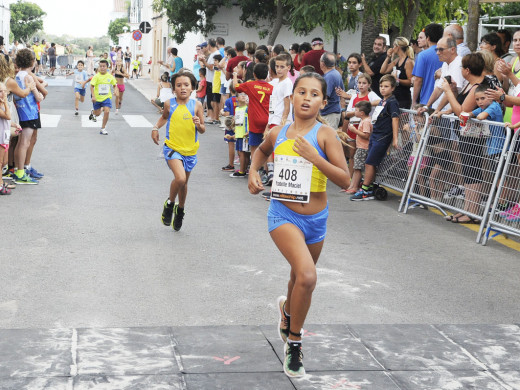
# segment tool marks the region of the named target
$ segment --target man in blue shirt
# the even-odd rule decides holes
[[[344,91],[344,84],[340,73],[335,69],[336,61],[336,57],[334,53],[326,52],[322,54],[320,61],[320,67],[324,75],[324,78],[327,84],[327,105],[321,110],[320,114],[335,131],[338,128],[340,120],[341,114],[340,98],[336,92],[336,88],[340,88]]]
[[[435,81],[435,71],[441,67],[442,63],[439,59],[436,52],[436,45],[443,35],[443,27],[439,24],[432,23],[426,26],[423,31],[425,35],[428,48],[417,55],[417,56],[412,74],[414,76],[413,93],[412,106],[416,103],[427,104],[428,101],[434,89]]]

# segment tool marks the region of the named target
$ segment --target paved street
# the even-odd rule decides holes
[[[309,377],[290,382],[281,371],[281,347],[274,326],[277,320],[276,298],[285,291],[289,268],[267,234],[266,214],[269,203],[248,193],[245,179],[233,179],[219,168],[227,164],[227,151],[222,130],[212,124],[200,138],[199,162],[190,179],[186,216],[180,233],[162,225],[160,216],[172,177],[149,134],[159,115],[143,95],[127,83],[122,112],[117,117],[112,110],[106,137],[99,134],[100,123],[89,123],[90,102],[80,106],[81,117],[74,117],[72,85],[66,80],[52,80],[48,99],[42,104],[43,124],[31,164],[46,175],[37,186],[18,186],[11,196],[0,198],[0,209],[5,222],[0,265],[0,389],[394,389],[520,389],[520,323],[519,243],[509,240],[507,246],[491,240],[486,247],[475,244],[476,232],[463,226],[449,223],[430,211],[413,209],[407,215],[397,213],[399,198],[391,193],[387,201],[351,202],[330,182],[328,186],[330,214],[326,243],[318,265],[318,282],[307,321],[304,351]],[[148,80],[132,82],[146,94],[157,89]]]

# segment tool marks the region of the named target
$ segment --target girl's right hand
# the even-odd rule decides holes
[[[259,174],[258,171],[254,170],[250,170],[249,174],[248,183],[248,187],[251,194],[257,194],[264,190],[266,190],[265,189],[263,185]]]

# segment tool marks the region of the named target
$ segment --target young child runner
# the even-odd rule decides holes
[[[361,119],[361,121],[357,127],[351,124],[349,128],[350,131],[356,134],[356,150],[354,156],[354,172],[352,178],[351,185],[346,192],[349,193],[356,193],[359,189],[359,185],[361,181],[366,159],[368,152],[368,146],[370,135],[372,131],[372,124],[370,114],[372,110],[372,105],[367,101],[360,101],[356,103],[355,114],[356,117]]]
[[[233,84],[237,93],[245,92],[249,98],[248,109],[249,143],[252,156],[262,141],[264,132],[269,118],[269,103],[273,88],[266,80],[269,69],[267,64],[257,63],[253,69],[255,80],[238,84],[238,73],[234,70],[233,77]]]
[[[121,107],[125,90],[124,78],[129,78],[129,76],[124,68],[123,61],[119,59],[117,59],[114,67],[112,73],[116,80],[116,85],[119,92],[116,96],[115,106],[116,104],[116,110],[115,114],[118,115]]]
[[[139,75],[139,71],[140,63],[139,56],[137,56],[135,60],[132,61],[132,74],[131,78],[133,78],[135,73],[136,79],[138,79]]]
[[[77,64],[77,69],[74,70],[74,77],[75,85],[74,83],[75,101],[75,116],[79,115],[78,111],[79,109],[79,102],[83,102],[86,94],[86,90],[85,85],[88,83],[90,79],[87,73],[84,69],[84,62],[80,59]]]
[[[173,97],[172,88],[171,84],[169,80],[169,72],[164,72],[161,76],[159,84],[157,90],[157,95],[156,99],[151,99],[151,103],[160,111],[158,112],[162,114],[165,101],[169,100]]]
[[[230,88],[230,92],[231,96],[225,101],[224,107],[221,114],[227,120],[231,115],[232,118],[235,114],[235,109],[238,103],[237,101],[236,92],[234,88],[231,83]],[[221,168],[222,171],[234,171],[235,153],[235,143],[234,138],[224,138],[228,144],[228,154],[229,160],[228,165]],[[225,135],[232,134],[227,131],[232,131],[226,124],[226,131]],[[233,122],[232,136],[234,134],[234,130],[235,124],[233,120]],[[228,123],[226,120],[225,124]]]
[[[239,170],[230,174],[230,177],[237,178],[246,177],[246,171],[250,161],[250,153],[249,138],[250,134],[249,129],[249,119],[248,98],[246,94],[242,92],[243,93],[238,93],[237,100],[238,105],[235,109],[235,136],[234,134],[235,142],[235,148],[239,156]]]
[[[378,104],[381,99],[376,93],[370,90],[371,78],[368,74],[362,73],[357,76],[358,84],[357,93],[350,97],[349,103],[346,110],[344,124],[342,129],[347,135],[347,155],[349,168],[349,172],[353,175],[354,167],[354,158],[356,147],[356,134],[350,130],[349,125],[353,124],[356,128],[361,120],[355,116],[355,105],[360,101],[368,101],[373,105]],[[336,91],[344,98],[348,98],[349,95],[343,90]],[[356,190],[352,192],[353,188],[349,188],[346,192],[350,194],[357,192]],[[352,182],[353,187],[357,188],[359,183]]]
[[[349,198],[354,201],[374,200],[373,182],[376,175],[376,169],[382,161],[386,154],[388,148],[391,144],[396,149],[398,145],[399,117],[400,111],[399,104],[393,94],[396,84],[395,78],[391,75],[386,74],[380,80],[380,91],[382,99],[374,112],[372,119],[376,118],[370,138],[369,143],[368,152],[365,165],[365,175],[361,189]]]
[[[103,110],[103,116],[102,127],[99,134],[107,135],[106,127],[109,117],[110,109],[112,108],[111,97],[112,99],[111,86],[114,86],[114,93],[117,98],[119,91],[116,87],[116,80],[108,71],[108,60],[100,60],[98,72],[91,80],[91,92],[93,105],[93,109],[89,117],[90,120],[96,120]]]
[[[205,102],[207,84],[206,77],[206,68],[200,68],[199,71],[199,79],[198,87],[196,93],[196,97],[199,102],[204,106],[204,100]]]
[[[270,206],[268,213],[268,229],[275,244],[291,266],[287,297],[278,298],[280,338],[285,342],[284,372],[289,376],[294,377],[305,375],[301,345],[301,330],[311,303],[312,293],[316,283],[316,265],[324,242],[328,212],[326,188],[327,178],[344,189],[350,185],[350,179],[344,154],[335,130],[317,121],[320,111],[326,104],[327,85],[323,77],[315,73],[306,73],[297,79],[294,86],[292,100],[294,112],[294,120],[292,124],[273,128],[254,154],[251,166],[248,186],[251,193],[256,194],[264,190],[257,171],[274,151],[275,157],[275,179]],[[295,194],[291,188],[301,188],[300,194]],[[290,165],[294,159],[300,160],[297,165]]]
[[[163,149],[163,153],[167,164],[174,176],[170,186],[169,198],[165,201],[162,214],[162,223],[167,226],[172,225],[175,231],[180,231],[183,221],[184,211],[188,188],[188,181],[191,173],[197,162],[197,153],[199,146],[198,133],[203,134],[205,131],[203,107],[199,101],[190,98],[191,93],[196,87],[197,82],[195,76],[190,72],[179,71],[172,76],[171,80],[176,97],[164,102],[163,113],[152,130],[151,136],[155,144],[159,145],[159,135],[158,130],[166,123],[166,137]],[[172,224],[172,217],[174,213],[175,215]],[[178,196],[178,203],[175,202]]]
[[[7,163],[7,156],[9,147],[10,135],[11,131],[10,127],[10,121],[11,117],[9,105],[7,97],[7,89],[4,83],[0,82],[0,168],[3,168]],[[0,195],[10,195],[11,191],[3,180],[1,172],[0,173]]]

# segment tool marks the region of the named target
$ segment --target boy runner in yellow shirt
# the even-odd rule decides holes
[[[107,72],[108,68],[108,60],[100,60],[98,72],[91,80],[91,92],[93,105],[93,109],[89,117],[90,120],[96,121],[96,117],[100,115],[102,109],[104,114],[103,117],[102,127],[99,134],[107,135],[106,127],[109,117],[109,113],[112,106],[111,100],[112,96],[111,90],[111,86],[114,87],[114,93],[117,97],[119,92],[117,88],[115,88],[116,84],[115,78],[112,74]]]

